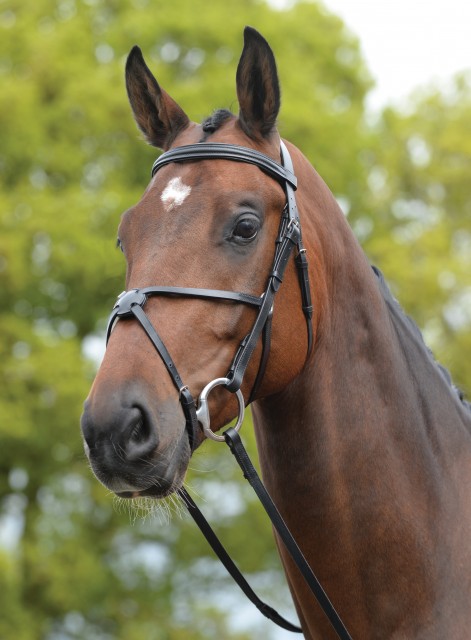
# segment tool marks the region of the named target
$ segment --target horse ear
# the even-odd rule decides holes
[[[267,138],[275,130],[277,117],[280,106],[280,91],[275,59],[272,50],[264,38],[254,29],[247,26],[244,31],[244,48],[239,63],[236,76],[238,101],[240,109],[239,116],[240,125],[246,134],[252,138]]]
[[[189,118],[179,106],[159,85],[144,61],[140,47],[134,46],[127,59],[125,76],[127,92],[136,123],[149,143],[164,150],[168,148],[177,134],[189,124]]]

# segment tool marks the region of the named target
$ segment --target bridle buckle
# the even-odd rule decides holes
[[[130,289],[132,290],[122,292],[118,297],[114,307],[117,316],[121,318],[133,315],[131,309],[133,306],[137,305],[143,307],[147,299],[146,295],[139,289]]]
[[[207,398],[211,390],[217,386],[223,385],[226,386],[231,382],[228,378],[217,378],[206,385],[201,392],[198,401],[198,407],[196,411],[196,416],[206,436],[211,439],[220,442],[225,442],[225,438],[214,433],[210,427],[210,416]],[[232,427],[236,432],[239,431],[243,421],[245,409],[245,400],[239,388],[235,393],[239,405],[238,418],[236,424]]]

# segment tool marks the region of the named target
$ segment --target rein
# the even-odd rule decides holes
[[[216,159],[253,164],[280,183],[286,193],[286,204],[282,212],[273,261],[264,293],[260,296],[238,292],[208,289],[182,287],[154,286],[126,291],[119,296],[109,318],[106,339],[107,344],[117,319],[134,318],[138,320],[164,363],[178,393],[185,417],[191,452],[197,447],[199,424],[207,437],[217,441],[225,441],[261,502],[272,523],[318,602],[341,640],[352,640],[350,635],[295,541],[259,477],[238,434],[244,416],[245,402],[240,388],[247,368],[258,341],[262,338],[262,352],[258,370],[247,405],[252,401],[263,377],[269,355],[274,298],[281,284],[288,261],[295,248],[297,252],[295,258],[307,331],[307,358],[311,352],[313,341],[311,300],[306,253],[302,242],[300,221],[294,192],[297,187],[292,161],[285,144],[281,141],[281,165],[257,150],[230,144],[208,143],[183,146],[165,152],[156,160],[152,168],[152,177],[162,167],[170,163]],[[184,384],[168,351],[144,310],[145,303],[151,296],[179,296],[230,301],[257,307],[258,313],[251,330],[242,340],[225,377],[215,379],[206,385],[196,403],[188,387]],[[225,567],[245,594],[264,615],[283,628],[301,634],[301,628],[288,622],[273,609],[261,601],[244,578],[220,542],[201,512],[185,489],[181,488],[179,492],[190,514]],[[220,436],[211,431],[207,398],[211,390],[221,385],[236,395],[239,408],[237,422]]]

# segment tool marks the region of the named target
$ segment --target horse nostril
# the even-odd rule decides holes
[[[144,421],[142,417],[138,419],[135,425],[132,429],[130,437],[130,442],[140,443],[147,438],[147,434],[145,432],[144,425]]]
[[[143,413],[139,410],[139,414],[132,422],[128,431],[128,438],[125,444],[125,448],[126,456],[129,461],[133,461],[151,456],[157,446],[157,437],[155,431],[151,426]]]

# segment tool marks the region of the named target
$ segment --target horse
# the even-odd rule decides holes
[[[240,406],[251,402],[257,447],[264,483],[297,542],[355,640],[462,640],[470,636],[471,614],[471,409],[425,346],[420,333],[391,294],[380,272],[371,266],[328,187],[299,149],[280,138],[276,125],[280,104],[280,87],[274,55],[264,37],[247,26],[236,76],[239,115],[220,109],[201,124],[194,123],[154,78],[137,46],[131,50],[126,65],[126,86],[135,121],[149,143],[163,150],[167,160],[159,164],[141,200],[121,217],[117,241],[127,260],[126,291],[111,318],[107,349],[86,401],[81,421],[85,452],[98,479],[113,492],[127,498],[168,496],[182,487],[192,452],[240,413]],[[275,534],[285,574],[305,638],[326,640],[337,637],[292,560]],[[291,240],[295,251],[284,255],[283,273],[272,266],[275,245],[280,245],[280,219],[296,185],[289,171],[280,180],[280,156],[290,157],[297,180],[296,202],[303,235]],[[277,290],[254,337],[254,332],[270,281]],[[195,422],[195,402],[211,380],[205,399],[206,419]],[[224,156],[224,148],[241,149],[245,159]],[[238,382],[233,361],[244,360]],[[283,227],[294,230],[298,222],[292,220]],[[306,299],[307,276],[312,302]],[[300,271],[298,262],[308,256]]]

